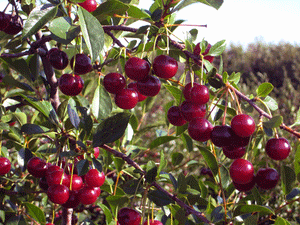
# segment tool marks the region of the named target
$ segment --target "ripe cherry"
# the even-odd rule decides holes
[[[253,180],[254,176],[254,169],[252,163],[247,160],[243,159],[236,159],[231,165],[229,170],[230,174],[230,176],[235,183],[240,184],[245,184],[249,183]]]
[[[49,165],[47,170],[46,171],[46,175],[45,173],[46,177],[50,174],[55,171],[62,171],[64,170],[60,167],[56,165]]]
[[[92,150],[94,150],[94,157],[97,159],[99,156],[100,152],[99,151],[99,147],[96,147]]]
[[[209,121],[203,118],[196,117],[191,120],[188,126],[188,132],[191,138],[198,141],[203,142],[207,141],[210,139],[213,126]]]
[[[0,176],[2,176],[8,173],[9,173],[9,172],[11,168],[11,163],[9,159],[5,157],[0,157]]]
[[[230,159],[236,159],[240,158],[244,156],[246,152],[246,148],[244,147],[238,147],[226,146],[228,147],[223,147],[223,152],[226,157]]]
[[[169,122],[173,125],[176,126],[184,126],[182,125],[186,124],[186,120],[184,118],[182,114],[179,106],[174,106],[170,107],[167,113],[167,117]]]
[[[62,205],[63,207],[68,208],[75,208],[80,204],[79,195],[79,191],[71,190],[73,191],[69,191],[69,197],[67,201],[68,202],[66,202],[63,204]]]
[[[63,173],[65,172],[61,170],[56,170],[58,171],[55,171],[51,173],[46,177],[48,185],[50,186],[56,184],[60,184],[62,179],[62,184],[68,187],[70,186],[70,180],[67,174]]]
[[[275,160],[282,160],[286,159],[289,155],[290,153],[291,147],[288,140],[284,138],[272,138],[268,140],[265,148],[267,153],[269,157]]]
[[[163,225],[163,223],[157,220],[148,220],[150,221],[146,221],[142,224],[145,225]]]
[[[92,67],[91,59],[86,55],[84,54],[76,54],[75,66],[74,70],[73,68],[74,64],[74,55],[72,58],[70,62],[70,64],[71,68],[75,71],[73,72],[78,75],[82,75],[87,73],[91,71]]]
[[[59,79],[58,83],[59,87],[59,88],[63,94],[70,96],[75,96],[79,94],[82,90],[84,86],[84,83],[81,77],[75,74],[63,74]]]
[[[47,192],[48,196],[49,199],[54,203],[58,204],[62,204],[66,203],[69,198],[69,188],[67,186],[59,184],[54,184],[49,187]]]
[[[103,80],[103,84],[106,90],[110,93],[115,94],[119,92],[123,89],[124,89],[126,85],[126,81],[123,75],[122,75],[118,73],[110,73],[106,75]]]
[[[230,126],[223,125],[221,126],[215,126],[212,131],[211,136],[211,140],[215,146],[222,147],[229,146],[234,142],[233,138],[235,137],[235,134]]]
[[[161,88],[161,83],[158,77],[157,77],[150,75],[149,75],[142,81],[138,81],[137,84],[137,88],[139,92],[143,95],[148,96],[156,96],[159,92]]]
[[[67,54],[63,51],[62,51],[57,48],[53,48],[49,50],[48,54],[48,58],[50,62],[50,63],[54,68],[58,70],[62,70],[66,68],[68,64],[68,58]]]
[[[123,89],[119,92],[116,94],[115,98],[115,102],[118,107],[124,109],[131,109],[135,107],[137,105],[138,101],[138,95],[136,91],[132,89],[128,88],[127,89]]]
[[[92,12],[96,10],[97,6],[97,2],[94,0],[87,0],[81,3],[78,3],[78,4],[89,12]]]
[[[190,121],[194,118],[199,117],[203,118],[205,116],[206,112],[206,105],[198,105],[193,103],[193,102],[185,100],[186,101],[183,101],[180,107],[181,112],[183,116],[186,121]]]
[[[166,79],[171,78],[177,73],[178,68],[178,64],[176,60],[171,57],[167,55],[160,55],[156,57],[153,62],[153,70],[154,72],[158,77]]]
[[[191,98],[191,89],[196,86],[200,86],[200,84],[195,82],[192,83],[194,84],[190,83],[186,84],[183,90],[183,94],[186,100],[190,100]]]
[[[8,25],[7,25],[3,31],[8,34],[12,35],[16,35],[17,34],[22,30],[23,30],[23,19],[18,15],[13,15],[15,16],[10,16],[10,20]]]
[[[88,186],[93,187],[100,187],[104,184],[105,180],[105,175],[103,171],[101,172],[100,172],[96,169],[92,169],[88,171],[85,177],[85,181]]]
[[[117,218],[120,225],[139,225],[141,222],[141,217],[140,213],[133,209],[132,209],[125,207],[120,209],[117,215]]]
[[[239,136],[243,137],[247,137],[251,136],[254,132],[256,127],[254,119],[250,116],[246,114],[240,114],[235,116],[234,116],[232,120],[231,121],[231,126],[234,132]]]
[[[133,80],[137,81],[141,81],[145,79],[149,75],[150,69],[150,64],[145,60],[141,59],[137,57],[132,57],[127,60],[125,64],[125,72],[128,77]]]
[[[204,85],[197,85],[193,87],[192,86],[190,93],[190,99],[193,103],[198,104],[206,104],[209,100],[209,89]]]
[[[87,205],[92,204],[97,201],[98,196],[99,196],[97,192],[94,188],[95,187],[89,187],[87,186],[83,188],[79,191],[79,199],[82,204]]]
[[[257,171],[255,179],[257,186],[265,190],[268,190],[274,188],[277,184],[279,180],[279,176],[278,171],[272,168],[261,168]]]
[[[70,183],[72,180],[72,185],[70,186],[72,186],[71,190],[73,191],[77,191],[81,189],[83,186],[83,181],[81,177],[75,174],[73,174],[73,177],[70,173],[68,176],[67,174],[69,181],[70,179]]]
[[[214,58],[213,56],[206,55],[208,54],[211,47],[211,44],[208,44],[205,50],[202,54],[204,57],[204,59],[208,60],[211,64],[213,62]],[[199,55],[200,55],[201,52],[200,43],[199,43],[195,46],[193,54],[198,56]]]
[[[47,165],[46,161],[45,161],[38,157],[32,157],[27,163],[27,169],[29,173],[35,177],[41,178],[42,177],[46,176],[46,172],[48,168],[48,163]]]
[[[132,82],[130,83],[129,83],[127,87],[132,89],[136,91],[138,94],[138,102],[140,102],[146,99],[148,97],[144,95],[143,95],[138,91],[137,86],[137,82]]]
[[[3,12],[0,12],[0,31],[2,31],[9,25],[10,19],[10,15]]]
[[[238,184],[234,182],[233,183],[234,187],[239,191],[242,192],[246,192],[251,190],[255,185],[255,177],[250,183],[242,184]]]

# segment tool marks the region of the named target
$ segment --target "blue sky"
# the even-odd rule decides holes
[[[199,32],[198,39],[200,41],[204,38],[209,42],[213,44],[225,38],[228,44],[231,43],[241,44],[245,46],[249,43],[254,42],[256,38],[260,39],[267,43],[277,43],[282,41],[300,45],[300,34],[299,30],[300,14],[300,0],[225,0],[219,11],[200,3],[196,3],[189,6],[180,11],[177,15],[177,19],[185,19],[187,24],[207,24],[208,28],[197,28]],[[181,27],[176,30],[175,34],[183,39],[186,35],[186,32],[194,27]],[[140,8],[148,9],[152,2],[151,0],[140,0]],[[6,5],[7,0],[0,0],[0,9],[3,9]]]

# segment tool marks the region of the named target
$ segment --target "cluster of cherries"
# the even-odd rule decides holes
[[[2,31],[10,35],[15,35],[19,33],[19,32],[23,30],[23,21],[21,17],[17,14],[7,14],[4,12],[0,12],[0,31]]]
[[[134,82],[130,82],[126,88],[126,81],[125,77],[121,74],[117,73],[110,73],[105,76],[103,80],[103,84],[106,90],[110,93],[115,94],[115,102],[117,106],[123,109],[131,109],[135,107],[137,103],[144,100],[149,96],[156,96],[159,92],[161,88],[161,83],[159,78],[168,79],[173,77],[177,72],[178,68],[178,64],[176,60],[171,57],[167,55],[158,55],[154,60],[152,66],[152,71],[156,76],[150,74],[151,68],[149,62],[143,59],[136,57],[132,57],[127,60],[125,64],[125,74]]]
[[[66,164],[63,160],[60,164],[60,166],[48,163],[44,160],[38,157],[33,157],[28,161],[27,165],[27,169],[30,174],[35,177],[40,178],[39,185],[43,190],[47,191],[48,198],[54,203],[59,204],[66,208],[75,208],[81,203],[85,205],[93,204],[97,199],[101,192],[100,187],[104,184],[105,180],[105,176],[104,172],[100,172],[96,169],[91,169],[83,176],[78,176],[75,166],[72,173],[73,164]]]
[[[120,225],[140,225],[141,223],[141,216],[139,212],[135,210],[130,208],[124,207],[118,211],[117,220],[118,220],[117,224]],[[163,225],[162,222],[161,222],[157,220],[153,220],[151,219],[152,220],[147,220],[142,224],[145,225]]]

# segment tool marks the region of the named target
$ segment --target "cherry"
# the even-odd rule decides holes
[[[97,191],[93,188],[95,187],[91,187],[85,186],[87,187],[82,188],[79,193],[79,199],[82,204],[87,205],[92,204],[97,201],[98,196],[99,196]]]
[[[230,174],[230,176],[235,183],[240,184],[245,184],[249,183],[253,180],[254,176],[254,169],[252,163],[247,160],[243,159],[236,159],[231,165],[229,170]]]
[[[190,99],[193,103],[198,104],[206,104],[209,100],[209,89],[204,85],[197,85],[193,87],[192,87],[190,91]]]
[[[138,94],[138,102],[140,102],[146,99],[148,97],[144,95],[143,95],[138,91],[137,86],[137,82],[132,82],[130,83],[129,83],[127,87],[132,89],[136,91]]]
[[[49,165],[47,170],[46,171],[45,177],[46,175],[46,177],[50,174],[55,171],[62,171],[64,170],[60,167],[56,165]]]
[[[154,76],[150,75],[142,81],[138,81],[137,84],[137,88],[139,92],[143,95],[148,96],[156,96],[159,92],[161,87],[161,83],[159,79],[160,78],[158,78]]]
[[[241,192],[245,192],[249,191],[254,187],[256,182],[255,181],[255,176],[254,178],[250,183],[242,184],[238,184],[234,182],[233,183],[234,186],[237,190]]]
[[[145,225],[163,225],[163,223],[157,220],[148,220],[150,221],[146,221],[142,224]]]
[[[100,154],[99,149],[99,147],[95,147],[94,150],[94,157],[97,159],[99,156],[99,152]]]
[[[214,59],[214,57],[212,56],[206,55],[208,54],[211,47],[211,44],[208,44],[205,50],[202,54],[204,57],[204,59],[208,60],[211,64]],[[194,51],[194,55],[200,55],[201,52],[200,43],[199,43],[195,46]]]
[[[183,90],[183,94],[186,100],[190,100],[191,98],[191,89],[196,86],[200,86],[200,84],[195,82],[193,82],[193,86],[192,88],[192,83],[190,83],[186,84]]]
[[[269,157],[275,160],[282,160],[286,159],[289,155],[290,153],[291,147],[287,139],[283,138],[272,138],[267,141],[265,149],[266,149],[266,153],[267,153]]]
[[[237,148],[230,146],[226,146],[228,147],[223,147],[223,152],[226,157],[230,159],[236,159],[240,158],[244,156],[246,152],[246,148],[244,147],[237,147]]]
[[[27,169],[29,173],[35,177],[41,178],[42,177],[46,176],[46,172],[48,168],[48,163],[47,165],[46,161],[45,161],[38,157],[32,157],[27,163]]]
[[[138,95],[136,91],[132,89],[128,88],[127,89],[123,89],[119,92],[116,94],[115,98],[115,102],[118,107],[124,109],[131,109],[135,107],[137,105],[138,101]]]
[[[59,88],[63,94],[70,96],[75,96],[79,94],[82,90],[84,85],[84,83],[81,77],[75,74],[63,74],[59,79],[58,83],[59,87]]]
[[[221,147],[230,146],[234,141],[235,134],[230,126],[224,125],[220,126],[215,126],[212,131],[211,136],[211,140],[215,146]]]
[[[193,103],[190,101],[184,100],[186,101],[183,101],[180,107],[181,112],[183,116],[186,121],[190,121],[194,118],[199,117],[203,118],[205,116],[206,112],[206,105],[197,105]]]
[[[0,31],[2,31],[9,25],[10,19],[10,15],[7,14],[3,12],[0,12]]]
[[[231,121],[231,126],[234,132],[239,136],[244,137],[248,137],[252,135],[254,133],[255,129],[255,123],[254,119],[250,116],[246,114],[241,114],[234,116],[232,120]]]
[[[69,188],[67,186],[59,184],[54,184],[49,187],[47,193],[49,199],[54,203],[58,204],[62,204],[66,203],[69,198]]]
[[[100,172],[96,169],[92,169],[88,171],[85,177],[85,181],[88,186],[93,187],[100,187],[104,184],[105,180],[105,175],[103,171],[101,172]]]
[[[63,207],[68,208],[76,208],[80,203],[79,196],[79,192],[74,190],[70,191],[69,192],[69,197],[67,201],[63,204],[62,205]]]
[[[68,175],[67,174],[69,181],[70,179],[70,183],[72,179],[71,190],[76,191],[80,190],[83,186],[83,181],[81,177],[75,174],[73,174],[73,178],[71,174]]]
[[[48,58],[50,62],[50,63],[54,68],[58,70],[62,70],[66,68],[68,64],[68,58],[67,54],[63,51],[62,51],[57,48],[53,48],[49,50],[48,54]]]
[[[212,171],[208,168],[203,167],[202,169],[201,167],[200,174],[203,175],[208,175],[209,177],[213,177]]]
[[[91,71],[92,67],[91,59],[86,55],[84,54],[76,54],[75,66],[74,70],[73,68],[74,64],[74,55],[71,59],[70,64],[71,68],[75,71],[73,72],[78,75],[82,75],[87,73]]]
[[[122,75],[118,73],[110,73],[106,75],[103,80],[103,84],[106,90],[110,93],[115,94],[119,92],[123,89],[124,89],[126,85],[126,81],[123,75]]]
[[[137,57],[132,57],[127,60],[125,64],[125,72],[128,77],[133,80],[137,81],[141,81],[145,79],[149,75],[150,69],[150,64],[145,60],[141,59]]]
[[[5,157],[0,157],[0,176],[2,176],[8,173],[9,173],[9,172],[11,168],[11,163],[9,159]]]
[[[182,114],[179,106],[174,106],[170,107],[167,113],[167,116],[168,120],[172,125],[177,126],[181,126],[185,124],[186,124],[186,120],[184,118]]]
[[[101,193],[101,191],[100,187],[93,187],[95,192],[96,192],[97,196],[99,197]]]
[[[197,141],[204,142],[209,140],[211,136],[212,128],[213,130],[213,125],[207,120],[203,118],[196,117],[191,120],[188,126],[188,132],[191,138]]]
[[[8,34],[12,35],[16,35],[17,34],[22,30],[23,30],[23,19],[18,15],[13,15],[15,16],[11,16],[10,19],[9,23],[5,28],[3,31]]]
[[[78,3],[79,5],[89,12],[92,12],[96,10],[97,6],[97,2],[94,0],[87,0],[81,3]]]
[[[48,185],[50,186],[56,184],[60,184],[62,179],[62,184],[68,187],[70,186],[70,180],[67,174],[63,173],[65,172],[61,170],[56,170],[58,171],[55,171],[51,173],[46,177]]]
[[[177,72],[178,68],[178,64],[176,60],[171,57],[167,55],[160,55],[156,57],[153,62],[153,70],[156,75],[161,78],[167,79],[173,77]]]
[[[274,188],[277,184],[279,180],[279,176],[278,171],[272,168],[261,168],[257,171],[255,179],[257,186],[265,190],[268,190]]]
[[[140,213],[133,209],[132,209],[125,207],[120,209],[117,215],[117,218],[120,225],[139,225],[141,222],[141,217]]]

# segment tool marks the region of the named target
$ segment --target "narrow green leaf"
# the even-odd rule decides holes
[[[296,176],[294,170],[288,166],[284,165],[282,165],[281,168],[281,185],[283,193],[286,195],[292,191],[293,187],[293,183],[295,182],[296,178]]]
[[[45,224],[46,222],[46,220],[44,212],[42,209],[30,203],[27,202],[23,204],[25,205],[25,206],[29,215],[33,218],[38,222],[41,224]]]
[[[106,223],[107,225],[111,223],[112,222],[114,222],[113,217],[109,209],[106,205],[103,204],[98,201],[97,204],[102,210],[105,216]]]
[[[112,110],[112,104],[110,95],[108,93],[102,85],[98,85],[95,91],[93,98],[91,107],[93,115],[99,120],[99,121],[108,117]]]
[[[213,45],[210,49],[208,55],[214,56],[218,56],[222,54],[226,47],[226,40],[221,40],[223,41],[220,41]]]
[[[160,155],[160,161],[157,173],[159,175],[162,170],[167,166],[167,160],[165,158],[164,152],[165,151],[161,150]]]
[[[178,104],[184,100],[184,97],[182,93],[182,92],[183,91],[178,88],[174,86],[164,84],[165,87],[175,99],[177,103]]]
[[[265,97],[272,91],[274,87],[271,83],[265,82],[266,83],[262,83],[257,89],[256,92],[258,97]]]
[[[187,182],[185,176],[184,177],[183,173],[180,173],[178,177],[178,192],[184,194],[186,193],[187,187]]]
[[[177,139],[177,137],[171,136],[162,136],[160,137],[159,137],[154,140],[150,143],[149,148],[152,149],[157,147],[161,145],[169,142],[173,140]]]
[[[45,132],[39,125],[33,124],[24,124],[21,128],[21,132],[23,132],[29,135],[36,134],[38,134],[45,133]]]
[[[256,204],[261,205],[263,204],[262,198],[257,188],[255,187],[254,186],[251,190],[252,195],[253,195],[256,202]]]
[[[214,177],[218,175],[218,170],[219,168],[218,163],[215,157],[212,152],[205,148],[200,146],[197,146],[199,149],[201,153],[205,160],[205,161],[211,170],[214,176]]]
[[[298,182],[300,182],[300,145],[298,145],[294,158],[294,168],[295,172]]]
[[[96,169],[100,172],[102,172],[102,165],[100,161],[95,158],[92,158],[93,165],[94,165]]]
[[[190,136],[184,133],[182,133],[181,138],[188,151],[191,152],[193,151],[193,142]]]
[[[283,117],[281,116],[273,116],[269,121],[265,122],[263,122],[263,126],[264,126],[269,129],[276,128],[280,127],[280,126],[283,122]]]
[[[228,169],[223,165],[221,165],[220,170],[222,185],[225,190],[229,185],[230,185],[231,181],[230,175]]]
[[[31,72],[27,63],[23,58],[16,59],[12,58],[8,58],[1,57],[1,60],[12,69],[18,72],[30,82],[32,81],[32,77]],[[12,80],[16,80],[11,76],[6,75],[4,78],[4,81],[9,78]],[[33,91],[33,90],[29,85],[28,90]],[[19,87],[25,90],[27,90],[21,87]],[[17,81],[17,82],[21,83],[18,81]],[[25,85],[24,83],[23,87]]]
[[[90,53],[92,62],[96,60],[98,58],[99,54],[102,49],[104,45],[104,32],[102,27],[99,21],[90,13],[86,10],[84,9],[80,6],[78,9],[78,15],[81,29],[85,42]]]
[[[226,85],[228,78],[228,73],[226,71],[222,74],[222,79],[224,84],[225,83]]]
[[[234,218],[235,217],[241,215],[250,213],[259,212],[261,216],[265,215],[274,214],[276,213],[271,209],[268,208],[264,206],[256,205],[238,205],[235,209],[233,213]]]
[[[78,114],[76,110],[73,109],[70,104],[68,104],[67,109],[69,117],[70,120],[73,126],[78,130],[80,122],[80,119]]]

